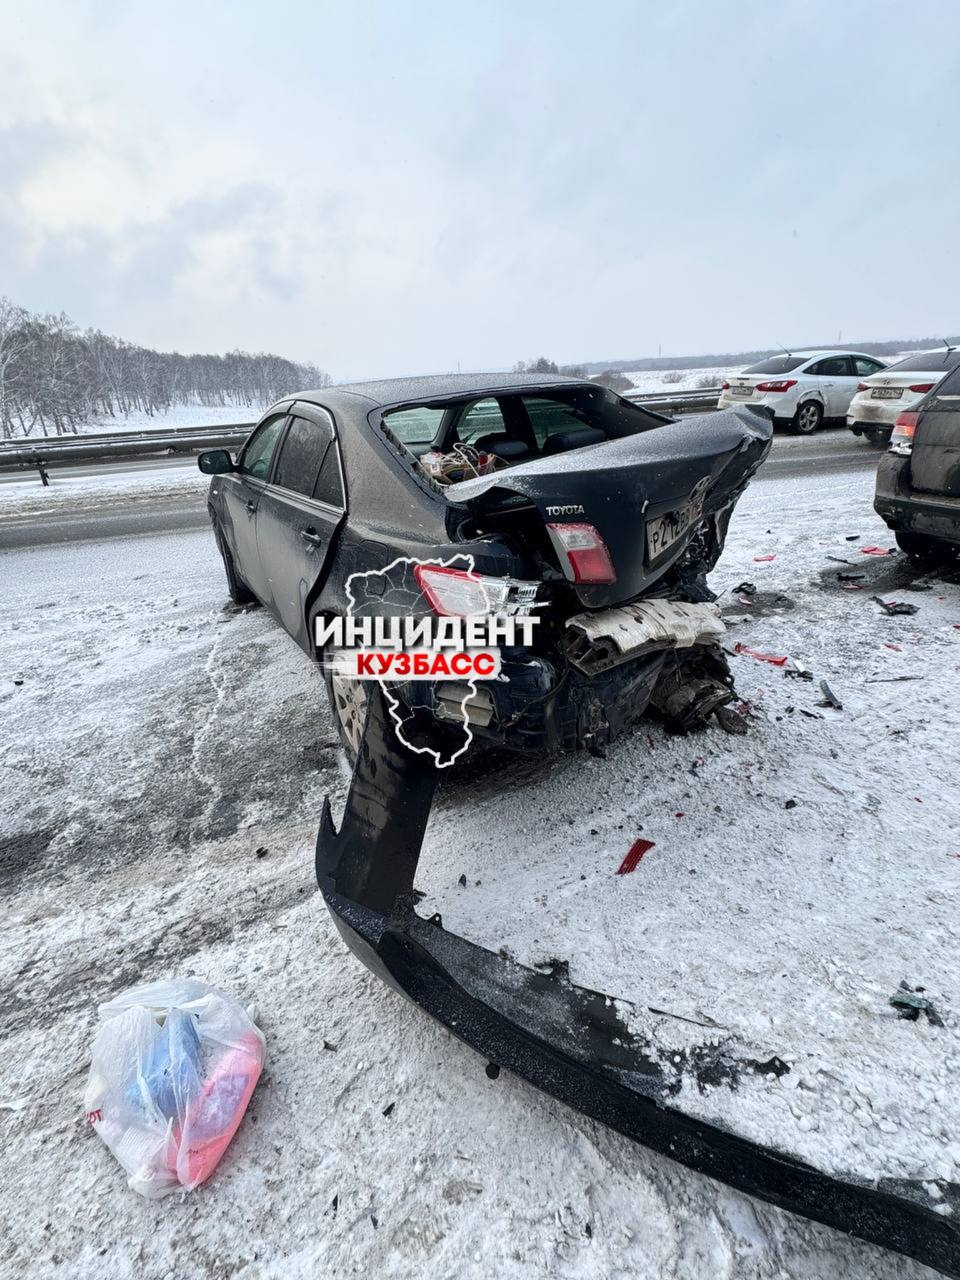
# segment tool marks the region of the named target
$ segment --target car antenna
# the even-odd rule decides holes
[[[948,340],[944,339],[943,340],[945,348],[948,352],[954,350],[954,346],[952,346]]]
[[[790,351],[782,345],[779,341],[775,340],[778,347],[787,355],[792,357],[792,351]]]

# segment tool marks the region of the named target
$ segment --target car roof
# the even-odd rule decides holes
[[[362,398],[369,402],[369,407],[461,397],[477,396],[535,388],[546,388],[557,386],[598,385],[587,380],[559,375],[528,373],[474,373],[420,376],[343,384],[322,389],[297,392],[293,398],[332,407]]]

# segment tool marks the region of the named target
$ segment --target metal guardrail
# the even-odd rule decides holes
[[[132,462],[153,457],[194,456],[204,449],[234,447],[250,434],[255,422],[177,428],[55,437],[29,438],[0,442],[0,472],[36,470],[44,484],[48,483],[47,470],[51,468],[85,462]],[[717,389],[648,393],[638,390],[622,393],[624,398],[654,410],[675,414],[707,411],[716,408],[719,393]]]

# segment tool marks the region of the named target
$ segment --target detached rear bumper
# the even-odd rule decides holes
[[[909,487],[910,459],[889,453],[882,458],[878,468],[874,508],[892,530],[915,532],[960,544],[960,499],[941,495],[921,493]]]

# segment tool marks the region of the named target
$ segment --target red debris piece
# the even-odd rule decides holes
[[[845,583],[840,583],[841,589],[852,591],[857,591],[863,588],[857,583],[851,583],[843,582]]]
[[[623,875],[633,872],[647,851],[654,847],[654,842],[639,837],[633,844],[623,860],[616,874]]]
[[[679,811],[675,813],[675,817],[678,819],[682,819],[685,815],[683,811]]]
[[[898,652],[902,652],[902,647],[898,644],[892,642],[886,641],[888,642],[883,642],[885,647],[893,651]]]
[[[881,555],[885,556],[892,553],[891,549],[877,546],[868,546],[866,547],[860,547],[861,553],[869,555]]]
[[[954,624],[953,625],[954,629],[960,630],[960,623],[956,623]]]
[[[747,607],[752,607],[754,602],[752,599],[742,596],[737,596],[738,602]]]
[[[736,654],[741,654],[750,656],[758,660],[780,667],[784,666],[788,660],[787,655],[780,655],[766,654],[752,649],[744,645],[738,641],[733,649]]]
[[[766,562],[770,562],[776,559],[776,555],[772,553],[762,555],[753,557],[754,562],[759,563]]]

